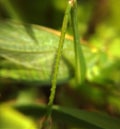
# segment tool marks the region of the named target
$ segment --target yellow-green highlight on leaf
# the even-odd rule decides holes
[[[14,109],[10,107],[7,106],[9,105],[0,105],[0,129],[37,129],[36,124],[32,121],[33,120],[25,116],[19,112]]]

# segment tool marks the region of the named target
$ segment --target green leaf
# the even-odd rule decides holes
[[[41,82],[48,82],[50,81],[53,68],[54,60],[58,43],[59,41],[59,36],[42,27],[36,26],[35,25],[31,26],[37,41],[36,43],[25,30],[24,26],[23,25],[9,22],[3,23],[2,21],[0,24],[0,56],[8,60],[1,60],[1,65],[0,76],[14,78],[12,79],[34,80],[38,80]],[[71,72],[72,68],[70,68],[66,65],[67,60],[65,61],[62,60],[60,65],[59,72],[58,80],[62,80],[63,81],[71,77],[72,76]],[[66,55],[68,51],[71,56],[72,54],[72,59],[74,59],[73,50],[73,45],[71,41],[67,40],[64,48],[65,54]],[[6,73],[10,72],[9,73],[9,74]]]
[[[1,21],[0,24],[0,77],[1,81],[5,78],[10,78],[19,81],[33,82],[33,83],[37,82],[41,84],[50,84],[51,80],[51,76],[53,72],[53,65],[56,57],[56,53],[58,46],[60,33],[56,31],[43,27],[37,25],[33,25],[29,24],[25,26],[23,24],[9,21]],[[85,56],[85,60],[87,67],[87,73],[86,78],[90,81],[94,81],[98,83],[108,79],[109,80],[112,78],[108,76],[110,72],[112,74],[111,69],[108,70],[109,72],[107,75],[103,76],[103,71],[105,71],[112,66],[114,63],[116,59],[113,55],[109,57],[109,55],[106,51],[98,50],[95,48],[90,47],[84,44],[82,44],[82,48],[84,56]],[[63,83],[74,77],[75,73],[75,63],[74,46],[73,42],[70,37],[65,39],[65,43],[63,48],[62,57],[59,68],[59,71],[57,79],[57,83]],[[117,68],[118,73],[114,72],[117,77],[111,80],[119,83],[119,71]],[[30,27],[27,30],[26,32],[26,27]],[[31,32],[32,29],[32,34]],[[106,56],[101,56],[104,55]]]
[[[53,66],[57,48],[59,40],[59,36],[58,32],[39,26],[35,25],[30,25],[31,28],[34,35],[33,38],[30,35],[28,31],[27,33],[25,26],[19,23],[8,21],[0,22],[0,56],[2,57],[0,60],[0,77],[16,79],[17,80],[34,81],[38,81],[41,83],[50,83],[51,77],[53,70]],[[74,50],[73,41],[69,39],[66,38],[63,50],[62,59],[60,63],[58,77],[58,83],[63,82],[69,79],[74,76]],[[86,54],[85,53],[86,60],[90,60],[88,59],[91,58],[92,54],[91,50],[87,47],[84,44],[83,48],[83,52],[84,50]]]
[[[55,113],[56,115],[57,113],[61,114],[62,118],[63,121],[63,119],[66,120],[64,119],[69,120],[66,122],[72,123],[74,121],[73,125],[74,124],[75,124],[79,127],[81,127],[87,129],[113,129],[111,128],[118,129],[120,126],[120,120],[116,119],[113,118],[107,115],[101,113],[93,112],[85,111],[74,109],[59,107],[54,107]],[[66,119],[67,118],[69,119]]]
[[[119,129],[120,125],[120,120],[115,118],[113,118],[105,114],[96,112],[92,112],[81,110],[76,109],[68,108],[57,106],[53,106],[53,111],[52,116],[53,122],[60,122],[64,123],[73,127],[77,127],[87,129]],[[43,116],[46,110],[46,107],[38,105],[15,105],[16,109],[27,115],[29,115],[33,117],[38,118],[41,116]]]

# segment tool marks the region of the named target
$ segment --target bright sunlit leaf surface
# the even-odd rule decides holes
[[[34,122],[33,123],[32,119],[29,118],[20,113],[9,107],[5,105],[3,106],[4,105],[0,105],[0,129],[37,129]]]

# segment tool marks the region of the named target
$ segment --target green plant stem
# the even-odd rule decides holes
[[[49,116],[50,115],[52,111],[52,107],[55,95],[57,80],[57,76],[59,68],[60,59],[62,54],[63,45],[64,43],[65,35],[69,19],[69,15],[71,10],[72,5],[70,1],[69,2],[66,9],[64,17],[62,26],[61,35],[60,37],[58,49],[56,53],[55,63],[52,79],[52,83],[50,95],[48,105],[48,110],[47,115]]]
[[[62,27],[61,34],[59,42],[59,44],[58,48],[56,52],[55,64],[54,66],[52,79],[51,84],[51,89],[48,105],[46,115],[44,120],[41,124],[41,129],[47,128],[51,126],[49,123],[51,122],[49,122],[51,118],[51,117],[53,102],[55,97],[56,87],[57,82],[57,78],[59,67],[61,57],[63,48],[64,41],[67,27],[69,19],[69,15],[71,10],[72,4],[73,3],[69,2],[66,9],[63,21]]]
[[[74,1],[73,4],[74,4],[72,10],[71,8],[71,13],[72,25],[74,37],[74,42],[75,56],[75,65],[76,63],[75,71],[76,81],[78,84],[78,85],[82,83],[85,79],[86,71],[86,65],[82,50],[80,42],[80,38],[78,29],[78,25],[77,12],[77,2],[76,0],[72,0]]]

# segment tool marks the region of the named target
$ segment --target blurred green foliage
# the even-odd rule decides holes
[[[55,103],[60,104],[66,106],[70,106],[92,111],[103,111],[120,118],[120,49],[120,8],[119,10],[120,4],[120,0],[79,0],[78,3],[78,14],[80,35],[82,39],[84,39],[86,43],[90,45],[95,47],[94,51],[98,51],[97,57],[93,57],[93,65],[96,60],[99,62],[97,66],[93,68],[91,63],[93,70],[89,69],[89,76],[88,74],[90,80],[83,85],[79,87],[75,85],[72,81],[68,84],[60,87],[58,86]],[[13,4],[11,4],[15,11],[16,18],[9,6],[4,6],[3,1],[8,1],[6,0],[0,0],[0,15],[1,19],[9,18],[16,19],[18,15],[24,22],[41,25],[59,30],[60,30],[67,1],[67,0],[33,0],[9,0]],[[46,104],[48,100],[49,92],[49,87],[35,87],[34,84],[30,84],[21,82],[17,83],[11,80],[7,79],[2,79],[0,83],[0,97],[1,103],[9,103],[11,102],[17,104],[38,103],[42,103]],[[11,119],[16,119],[17,124],[15,128],[22,128],[19,123],[23,118],[23,125],[27,125],[28,128],[31,123],[31,129],[36,127],[31,119],[29,121],[29,117],[21,116],[20,111],[16,116],[16,111],[13,111],[14,109],[4,107],[6,108],[0,107],[0,112],[8,112],[7,116],[2,114],[5,120],[3,126],[9,123],[6,119],[7,117],[9,121],[9,114]],[[67,129],[67,126],[63,124],[62,126],[60,123],[60,127],[54,127],[57,128],[63,128],[63,127]],[[68,30],[68,33],[71,33],[71,30]],[[29,85],[33,86],[32,89]],[[41,84],[35,84],[38,86]],[[4,127],[1,129],[5,129]]]
[[[57,28],[57,29],[61,28],[61,25],[64,12],[65,8],[66,8],[67,0],[55,1],[57,0],[43,0],[45,1],[35,0],[36,1],[28,0],[24,1],[24,0],[3,0],[5,1],[10,1],[11,3],[18,15],[20,15],[22,19],[23,19],[27,22],[31,23],[38,24],[46,26],[53,28]],[[93,21],[95,24],[96,26],[98,23],[102,24],[100,23],[111,25],[112,27],[116,27],[116,29],[119,29],[119,6],[120,5],[119,0],[115,0],[117,1],[114,4],[114,0],[79,0],[78,3],[79,8],[78,9],[79,20],[80,28],[88,29],[87,28],[89,24],[93,17],[94,21]],[[2,16],[7,17],[14,17],[9,14],[10,10],[9,10],[10,8],[5,9],[1,3],[1,9],[0,13],[2,18]],[[80,25],[82,24],[83,26]]]

